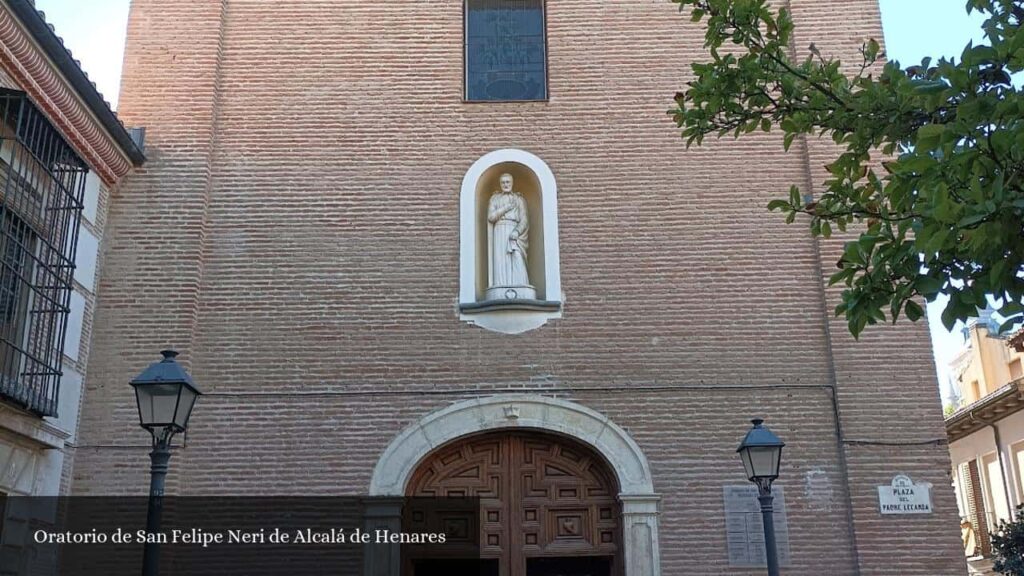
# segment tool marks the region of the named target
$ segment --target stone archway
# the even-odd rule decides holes
[[[658,505],[660,498],[654,491],[649,465],[639,447],[624,430],[602,414],[573,402],[535,395],[499,395],[460,402],[429,414],[400,433],[384,451],[374,470],[369,492],[370,497],[403,497],[417,468],[435,450],[457,439],[495,430],[543,430],[572,438],[593,450],[606,461],[618,484],[617,498],[621,505],[624,569],[625,576],[660,576],[658,533]],[[399,567],[396,561],[367,559],[374,574],[398,573]],[[398,512],[381,510],[373,516],[380,527],[398,521]]]

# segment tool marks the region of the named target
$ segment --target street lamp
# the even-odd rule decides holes
[[[135,391],[141,426],[152,434],[153,448],[151,454],[151,479],[146,529],[150,535],[159,531],[162,512],[162,500],[170,455],[170,443],[174,434],[185,431],[195,402],[201,394],[190,376],[174,358],[179,354],[173,350],[163,350],[163,360],[152,364],[130,382]],[[159,544],[147,542],[144,548],[142,576],[157,576],[159,567]]]
[[[773,496],[771,490],[772,483],[778,476],[781,460],[782,449],[786,444],[767,428],[762,426],[763,419],[752,419],[753,427],[746,435],[737,450],[742,460],[748,479],[757,485],[763,521],[768,572],[769,576],[779,576],[779,571],[773,517]]]

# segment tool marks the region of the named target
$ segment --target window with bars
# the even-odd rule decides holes
[[[56,416],[65,336],[69,312],[75,257],[87,166],[23,92],[0,88],[0,398],[42,416]]]
[[[465,0],[465,98],[469,101],[519,101],[544,100],[548,99],[547,76],[547,57],[544,0]]]

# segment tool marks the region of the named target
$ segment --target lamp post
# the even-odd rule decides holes
[[[782,448],[786,445],[777,436],[763,425],[763,419],[752,419],[753,427],[746,435],[737,450],[742,460],[748,479],[757,485],[763,521],[768,572],[769,576],[779,576],[779,572],[773,516],[773,496],[771,490],[772,483],[778,476],[781,460]]]
[[[185,431],[195,402],[201,394],[190,376],[174,358],[179,354],[173,350],[163,350],[163,360],[152,364],[130,382],[135,391],[141,426],[152,434],[153,449],[150,454],[151,462],[151,476],[146,529],[150,535],[160,530],[165,479],[171,454],[170,443],[174,434]],[[159,544],[147,542],[144,547],[142,576],[157,576],[159,569]]]

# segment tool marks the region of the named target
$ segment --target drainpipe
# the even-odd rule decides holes
[[[1004,460],[1001,446],[1002,446],[1001,438],[999,428],[995,425],[995,421],[989,421],[979,418],[975,414],[973,409],[969,414],[971,420],[989,427],[993,430],[996,453],[1001,473],[1004,496],[1007,507],[1009,511],[1011,521],[1015,519],[1015,508],[1012,504],[1010,496],[1008,473],[1008,469]]]

